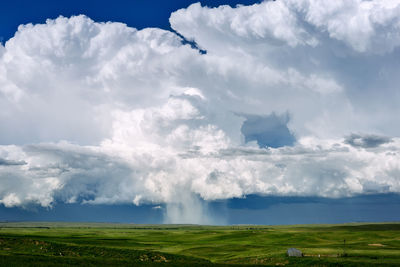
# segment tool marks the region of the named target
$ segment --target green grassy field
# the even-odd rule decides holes
[[[364,266],[368,265],[389,266],[400,266],[400,223],[325,225],[265,226],[220,226],[170,225],[101,224],[69,223],[0,223],[0,266],[130,266],[134,265],[155,266],[239,266],[267,265],[310,266]],[[292,247],[300,249],[305,256],[301,258],[286,257],[285,251]],[[347,240],[344,247],[343,240]]]

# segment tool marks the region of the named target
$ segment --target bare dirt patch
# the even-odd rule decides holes
[[[373,244],[368,244],[368,246],[380,247],[384,247],[385,245],[378,243],[371,243]]]

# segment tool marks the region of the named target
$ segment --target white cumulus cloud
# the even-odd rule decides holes
[[[0,202],[7,207],[37,205],[48,207],[57,202],[102,204],[131,203],[138,205],[144,203],[165,204],[166,221],[208,223],[202,201],[241,197],[247,194],[338,197],[372,193],[400,192],[400,145],[398,120],[400,96],[398,92],[399,76],[399,23],[400,11],[398,1],[299,1],[283,0],[246,6],[210,8],[195,4],[173,13],[170,19],[172,28],[185,38],[196,42],[205,54],[187,44],[176,33],[154,28],[137,30],[120,23],[93,21],[85,16],[60,17],[42,24],[20,26],[14,37],[0,47]],[[259,148],[257,144],[273,144],[274,147]],[[266,139],[284,137],[286,141]]]

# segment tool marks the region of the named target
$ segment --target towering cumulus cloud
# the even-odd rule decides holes
[[[208,216],[204,202],[253,194],[287,196],[308,196],[339,197],[371,193],[400,192],[400,125],[398,117],[400,113],[398,86],[400,82],[400,1],[389,0],[359,1],[278,0],[247,6],[210,8],[195,4],[171,14],[170,21],[172,28],[180,34],[154,28],[137,30],[120,23],[99,23],[84,16],[60,17],[42,24],[20,26],[14,37],[0,47],[0,202],[7,207],[38,205],[49,208],[57,202],[103,204],[132,203],[139,206],[144,203],[165,204],[165,222],[214,223]],[[182,38],[194,41],[204,53],[184,43]]]

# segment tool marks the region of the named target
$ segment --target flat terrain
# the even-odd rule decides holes
[[[362,224],[321,225],[269,226],[228,226],[162,225],[59,223],[0,223],[0,266],[130,266],[134,265],[157,266],[242,266],[266,265],[307,266],[364,266],[368,265],[391,266],[400,266],[400,223]],[[292,247],[300,249],[305,256],[301,258],[287,257],[285,251]]]

